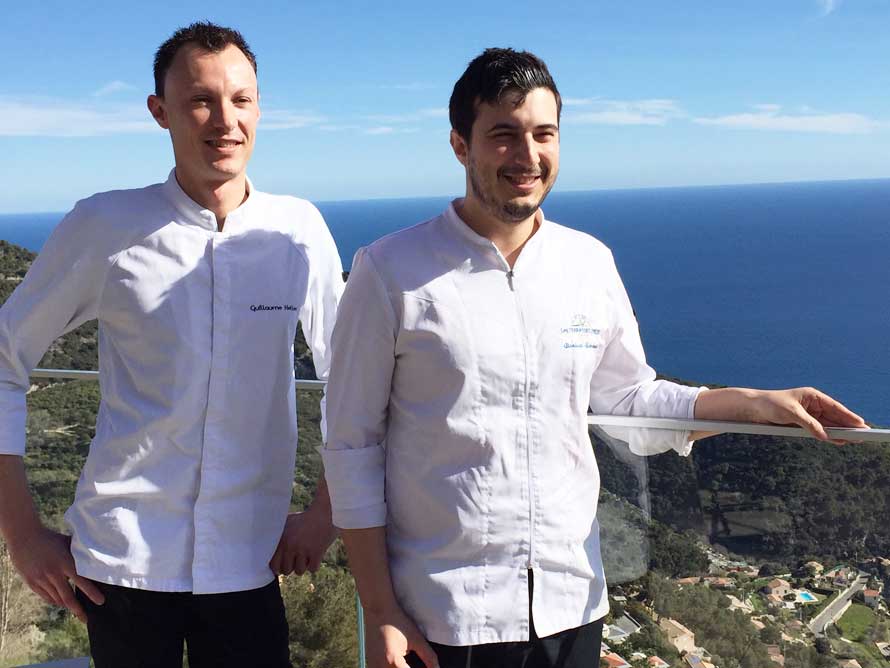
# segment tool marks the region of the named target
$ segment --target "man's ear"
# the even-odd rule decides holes
[[[466,167],[468,163],[468,143],[456,130],[452,129],[450,133],[450,143],[456,157],[460,163]]]
[[[169,129],[169,125],[166,112],[164,99],[158,96],[153,94],[148,96],[147,101],[148,108],[152,116],[159,126],[164,129]]]

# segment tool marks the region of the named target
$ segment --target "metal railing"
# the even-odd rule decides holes
[[[90,380],[99,380],[99,371],[93,370],[79,370],[51,369],[37,368],[32,371],[30,375],[31,379]],[[324,381],[300,379],[296,379],[296,389],[301,390],[310,390],[321,391],[325,385]]]
[[[809,438],[810,434],[802,428],[768,424],[689,419],[641,417],[609,415],[588,415],[587,420],[589,425],[635,428],[646,428],[679,431],[694,431]],[[890,442],[890,429],[870,429],[826,428],[828,435],[834,439],[864,442]],[[34,369],[31,374],[32,378],[53,379],[98,380],[99,371],[62,370],[57,369]],[[301,390],[322,391],[326,382],[316,380],[296,379],[296,389]]]
[[[602,427],[641,428],[677,431],[692,431],[806,438],[812,437],[803,428],[766,424],[690,419],[636,417],[609,415],[588,415],[587,420],[588,424]],[[890,429],[866,429],[826,428],[827,435],[834,439],[863,442],[890,442]],[[58,369],[35,369],[31,374],[32,379],[86,380],[98,380],[99,371],[62,370]],[[365,628],[363,610],[356,592],[357,626],[357,634],[359,661],[359,668],[365,668],[366,662],[364,647]],[[325,385],[324,381],[296,379],[296,390],[322,391]]]

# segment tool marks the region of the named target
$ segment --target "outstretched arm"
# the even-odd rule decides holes
[[[867,426],[863,419],[829,396],[811,387],[772,391],[741,388],[723,388],[702,392],[697,398],[695,405],[695,418],[702,419],[751,422],[786,425],[797,425],[805,429],[816,438],[823,440],[831,440],[826,432],[825,427],[863,428]],[[692,434],[693,440],[711,436],[713,432],[696,432]]]

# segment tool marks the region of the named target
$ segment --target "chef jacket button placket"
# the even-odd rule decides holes
[[[229,305],[231,300],[229,274],[225,251],[225,234],[215,233],[212,240],[212,280],[211,361],[203,445],[200,465],[201,473],[201,487],[195,505],[195,539],[192,571],[193,583],[198,583],[203,579],[201,574],[212,571],[208,561],[215,548],[214,522],[209,507],[201,503],[200,495],[218,486],[219,469],[215,464],[217,451],[223,444],[224,435],[222,426],[225,415],[223,410],[228,368],[228,355]]]

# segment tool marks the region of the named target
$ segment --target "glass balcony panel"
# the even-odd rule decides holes
[[[832,436],[863,441],[842,447],[810,440],[797,428],[699,421],[593,416],[588,419],[601,479],[598,516],[612,609],[606,629],[606,651],[629,657],[636,652],[665,659],[669,663],[696,657],[717,666],[772,666],[778,647],[788,666],[816,666],[840,642],[832,622],[849,635],[862,625],[860,639],[847,651],[868,665],[867,657],[890,650],[883,585],[890,574],[890,529],[885,529],[890,472],[883,443],[890,442],[890,430],[832,432]],[[99,395],[95,372],[36,370],[30,394],[26,460],[31,488],[45,523],[63,531],[62,514],[69,504],[93,433]],[[354,586],[341,543],[336,542],[317,573],[280,579],[290,627],[291,657],[295,665],[322,665],[336,668],[360,665],[358,622]],[[89,654],[85,627],[65,613],[49,609],[18,580],[5,549],[0,548],[0,592],[10,600],[0,654],[1,665],[70,660]],[[297,405],[300,434],[292,500],[294,512],[308,507],[320,472],[320,381],[299,380]],[[628,442],[688,429],[731,432],[698,442],[688,458],[672,452],[645,457],[634,454]]]

